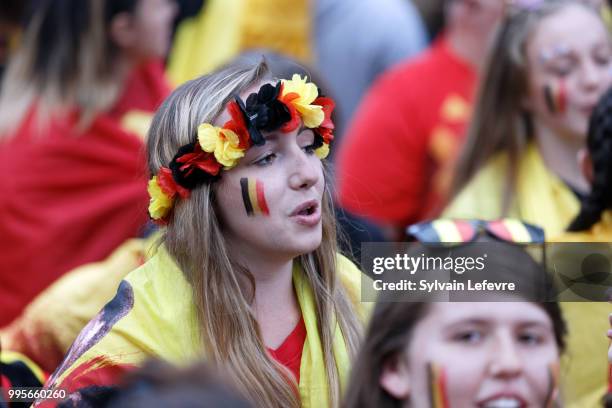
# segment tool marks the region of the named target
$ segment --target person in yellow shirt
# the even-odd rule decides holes
[[[598,12],[583,2],[569,0],[551,1],[543,0],[525,8],[512,7],[499,32],[484,76],[465,149],[459,161],[454,184],[455,197],[442,216],[449,218],[471,218],[494,219],[505,217],[518,218],[543,227],[548,238],[562,234],[580,210],[580,197],[589,191],[589,183],[581,172],[576,158],[584,143],[590,116],[598,101],[611,83],[612,48],[606,27]],[[607,305],[583,302],[561,304],[569,325],[568,352],[562,368],[562,393],[566,407],[586,407],[597,406],[605,390],[607,371],[593,355],[607,351],[607,340],[597,333],[602,333],[600,317]]]
[[[327,156],[333,136],[332,99],[319,95],[316,85],[295,74],[291,80],[278,81],[270,77],[265,62],[234,64],[178,87],[157,111],[148,138],[150,217],[163,226],[160,246],[150,259],[121,282],[116,295],[81,332],[46,386],[76,392],[84,386],[116,384],[118,375],[141,364],[146,358],[155,357],[174,363],[185,363],[201,357],[228,371],[242,393],[257,407],[316,407],[337,406],[347,380],[349,363],[356,353],[367,310],[359,301],[361,272],[352,262],[338,253],[333,213],[322,160]]]
[[[607,253],[610,253],[610,244],[612,240],[612,163],[610,159],[612,155],[612,123],[610,119],[612,111],[612,89],[606,92],[597,105],[590,120],[587,138],[587,147],[579,156],[579,161],[585,177],[591,183],[591,191],[583,199],[579,213],[568,227],[568,232],[554,238],[556,242],[567,243],[572,242],[593,243],[598,242],[607,244]],[[610,337],[609,324],[607,317],[612,311],[612,307],[607,303],[600,303],[584,304],[581,313],[588,313],[596,319],[600,333],[608,332]],[[600,377],[609,372],[606,363],[606,341],[597,335],[590,340],[587,335],[584,341],[590,341],[591,358],[598,368]],[[579,330],[592,330],[592,326],[587,328],[584,322],[589,322],[594,319],[581,319],[582,315],[568,316],[575,322],[574,326]],[[599,285],[604,292],[610,285],[610,275]],[[610,359],[612,349],[608,349],[607,355]],[[590,249],[586,243],[584,250]],[[583,310],[589,306],[592,310]]]

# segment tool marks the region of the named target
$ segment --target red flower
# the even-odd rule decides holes
[[[335,107],[335,103],[331,98],[325,97],[318,97],[312,104],[321,106],[324,113],[324,119],[320,126],[314,130],[323,138],[325,143],[328,144],[333,140],[333,131],[335,127],[331,119],[331,115]]]
[[[245,120],[242,112],[239,106],[234,100],[228,103],[227,109],[230,114],[231,118],[224,124],[223,128],[230,130],[237,134],[239,138],[239,142],[238,147],[243,150],[247,149],[251,146],[251,142]]]
[[[197,168],[211,175],[216,176],[219,172],[222,166],[216,159],[213,153],[204,152],[199,143],[195,143],[193,152],[184,154],[175,160],[176,162],[184,164],[180,168],[181,172],[184,172],[184,176],[187,177],[192,173],[194,168]]]
[[[161,167],[157,175],[157,182],[163,192],[171,198],[178,194],[183,198],[188,198],[190,194],[190,191],[179,185],[175,181],[172,175],[172,171],[168,168],[164,167]]]
[[[282,102],[288,109],[290,114],[291,119],[280,128],[282,132],[286,133],[290,132],[294,130],[299,126],[300,122],[300,116],[297,110],[294,106],[292,102],[293,100],[297,99],[301,96],[296,93],[289,93],[283,96],[283,91],[284,85],[281,83],[280,91],[278,96],[278,100]]]

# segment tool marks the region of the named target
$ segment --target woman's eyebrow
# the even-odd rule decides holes
[[[264,138],[266,142],[276,142],[278,139],[278,135],[277,131],[273,132],[272,132],[264,136]]]

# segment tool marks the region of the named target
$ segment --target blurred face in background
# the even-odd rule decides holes
[[[577,4],[573,4],[563,8],[558,12],[543,19],[528,39],[526,48],[529,89],[527,108],[533,115],[535,121],[550,128],[558,135],[574,143],[581,143],[585,139],[590,116],[600,97],[611,84],[612,48],[606,27],[597,14],[588,8]]]
[[[451,406],[482,408],[514,407],[519,408],[540,408],[546,406],[557,394],[556,378],[558,373],[559,351],[555,338],[553,324],[548,314],[536,304],[527,302],[465,303],[441,303],[431,303],[429,312],[415,325],[409,343],[400,357],[383,368],[380,384],[388,393],[405,402],[404,406],[409,407],[441,406],[434,400],[450,402]]]
[[[167,54],[171,45],[173,23],[178,10],[175,0],[138,0],[133,13],[120,13],[114,17],[111,26],[113,38],[121,50],[132,58],[138,60],[142,60],[150,58],[164,58]]]

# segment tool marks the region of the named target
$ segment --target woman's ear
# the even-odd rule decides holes
[[[121,12],[114,16],[111,21],[109,27],[109,33],[112,40],[120,49],[130,49],[137,40],[135,31],[132,22],[132,17],[130,13],[126,12]]]
[[[583,175],[588,182],[592,185],[594,180],[594,172],[592,159],[590,154],[586,148],[581,148],[578,153],[578,163]]]
[[[401,400],[407,400],[410,395],[411,388],[408,364],[400,354],[387,360],[383,365],[380,380],[380,386],[392,396]]]

